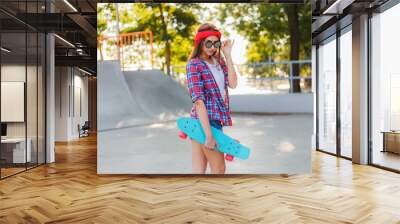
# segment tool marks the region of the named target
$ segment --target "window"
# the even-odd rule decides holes
[[[336,153],[336,39],[335,41],[336,36],[334,35],[325,42],[320,45],[318,49],[318,111],[319,115],[318,138],[318,143],[319,149],[328,152],[332,153]]]
[[[351,26],[347,26],[342,32],[340,39],[340,123],[341,121],[340,130],[340,141],[341,145],[340,149],[341,155],[350,158],[352,157],[352,35]]]
[[[1,114],[2,138],[0,146],[0,179],[37,166],[41,164],[45,163],[45,60],[46,56],[45,49],[45,35],[34,28],[29,26],[7,14],[0,12],[0,45],[1,49],[0,66],[0,79],[1,101],[0,108]],[[22,1],[0,1],[0,7],[4,8],[9,11],[17,13],[20,16],[27,15],[24,13],[39,13],[43,9],[44,1],[36,1],[32,2]]]
[[[400,5],[397,5],[379,14],[375,14],[371,19],[371,64],[372,68],[371,75],[371,109],[370,114],[372,123],[371,127],[372,153],[372,163],[378,165],[393,169],[400,170],[400,83],[400,72],[399,59],[400,45],[398,40],[400,39],[400,30],[396,28],[400,19]]]

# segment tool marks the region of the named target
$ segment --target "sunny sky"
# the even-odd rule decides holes
[[[246,62],[246,47],[248,43],[248,41],[242,36],[235,32],[235,30],[231,27],[222,27],[222,26],[218,21],[218,20],[213,21],[212,19],[207,19],[211,17],[212,16],[208,15],[203,14],[205,15],[200,15],[200,19],[205,20],[200,22],[210,22],[216,25],[220,30],[225,31],[229,33],[229,38],[235,40],[234,47],[233,45],[232,52],[232,57],[235,64],[242,64]],[[205,7],[209,9],[209,11],[211,14],[217,10],[216,7],[217,7],[219,3],[202,3]],[[227,18],[228,23],[234,18]],[[227,37],[222,36],[222,40],[226,39]]]

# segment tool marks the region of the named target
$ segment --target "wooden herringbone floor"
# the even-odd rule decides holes
[[[351,165],[351,162],[318,152],[313,153],[313,171],[312,175],[277,176],[259,175],[213,176],[133,176],[127,175],[105,176],[96,176],[96,141],[95,136],[66,144],[57,144],[56,163],[40,167],[4,180],[0,182],[0,223],[174,223],[325,223],[400,223],[400,175],[368,166]]]

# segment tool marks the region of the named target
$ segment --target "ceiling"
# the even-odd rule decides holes
[[[350,24],[353,18],[365,13],[372,12],[377,8],[386,3],[388,0],[322,0],[312,0],[312,33],[313,43],[315,44],[328,37],[335,33],[337,29],[341,29]]]
[[[7,56],[17,59],[19,54],[19,56],[26,55],[25,48],[25,36],[20,33],[31,32],[37,33],[49,32],[57,34],[55,38],[55,60],[56,66],[76,66],[88,71],[94,75],[96,72],[96,52],[96,42],[97,38],[96,23],[96,8],[97,0],[46,0],[28,0],[0,0],[0,24],[4,40],[1,44],[12,50]],[[27,51],[29,56],[37,51],[36,46],[28,44]],[[28,41],[32,37],[28,34]]]

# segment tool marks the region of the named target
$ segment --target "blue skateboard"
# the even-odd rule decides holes
[[[250,153],[249,149],[241,144],[237,141],[226,135],[221,131],[211,126],[211,131],[213,136],[217,143],[216,149],[221,152],[225,153],[226,155],[225,159],[229,161],[233,160],[233,156],[244,160],[248,158]],[[178,127],[181,131],[178,136],[185,140],[188,136],[193,139],[197,141],[201,144],[204,144],[206,137],[199,120],[191,118],[178,118],[177,123]]]

